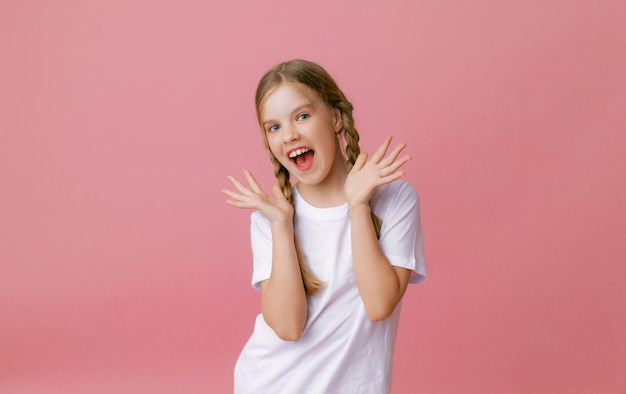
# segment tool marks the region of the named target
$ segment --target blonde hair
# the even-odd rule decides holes
[[[255,100],[258,121],[262,128],[261,108],[265,98],[281,84],[286,82],[297,83],[308,87],[317,93],[322,100],[332,109],[336,109],[341,117],[343,137],[345,141],[345,153],[348,170],[351,169],[360,153],[359,140],[359,135],[354,125],[354,120],[352,115],[353,107],[336,83],[326,70],[317,64],[304,60],[296,59],[275,65],[260,80],[256,91]],[[263,133],[265,145],[269,153],[271,161],[274,167],[274,174],[287,200],[293,205],[294,201],[291,184],[289,180],[290,175],[288,171],[271,152],[265,133]],[[305,289],[307,295],[315,295],[323,287],[323,283],[311,273],[304,260],[297,237],[293,237],[300,269]],[[372,219],[377,237],[380,237],[381,220],[372,213]]]

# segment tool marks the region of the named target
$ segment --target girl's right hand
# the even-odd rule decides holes
[[[222,193],[231,198],[226,201],[229,205],[239,208],[259,210],[264,216],[268,218],[273,225],[289,224],[293,224],[293,207],[285,197],[278,185],[274,185],[272,189],[274,196],[272,197],[264,192],[256,180],[248,170],[243,170],[250,187],[246,187],[238,179],[230,175],[227,177],[239,191],[239,193],[226,189],[222,189]]]

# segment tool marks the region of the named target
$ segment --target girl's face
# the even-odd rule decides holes
[[[299,182],[299,189],[309,186],[317,186],[343,184],[347,172],[345,162],[339,146],[337,135],[341,129],[341,119],[338,111],[332,109],[324,103],[317,93],[308,87],[300,84],[292,83],[282,83],[266,97],[260,112],[262,125],[270,150],[279,161]]]

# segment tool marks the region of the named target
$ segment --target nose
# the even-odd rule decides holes
[[[283,141],[286,143],[296,140],[299,138],[299,134],[295,126],[291,125],[284,125],[282,130],[283,132]]]

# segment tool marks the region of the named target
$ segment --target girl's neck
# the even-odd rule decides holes
[[[345,181],[348,173],[346,161],[341,152],[337,150],[338,154],[333,163],[333,167],[326,178],[318,184],[313,185],[297,184],[297,188],[300,195],[310,204],[319,208],[325,208],[338,206],[343,204],[347,201],[345,197],[344,188]]]

